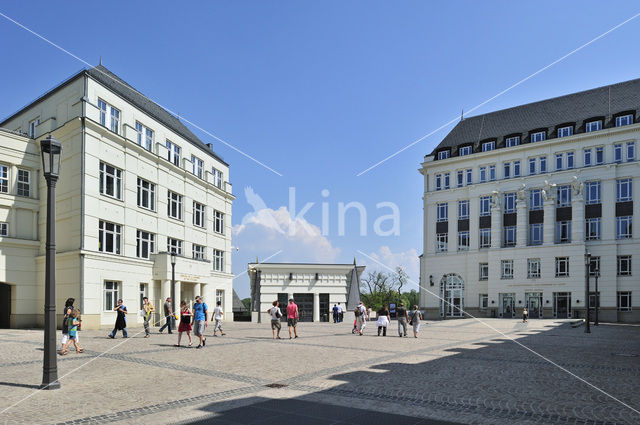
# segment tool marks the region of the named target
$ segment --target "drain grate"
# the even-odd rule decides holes
[[[275,383],[272,383],[270,384],[266,384],[265,387],[274,388],[281,388],[289,386],[286,384]]]

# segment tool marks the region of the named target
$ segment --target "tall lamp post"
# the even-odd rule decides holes
[[[599,313],[599,298],[598,285],[598,281],[600,274],[599,268],[595,270],[595,284],[596,302],[595,311],[594,326],[598,326],[599,324],[598,311]]]
[[[589,279],[591,260],[591,255],[589,251],[587,251],[584,256],[585,260],[586,277],[585,284],[585,329],[584,333],[590,333],[589,310]]]
[[[55,187],[59,176],[60,166],[60,160],[62,149],[61,143],[51,136],[41,141],[41,151],[43,166],[43,172],[47,185],[46,253],[45,279],[44,332],[44,347],[43,378],[40,389],[60,389],[57,373],[56,340],[55,265],[56,246],[55,237]]]
[[[175,271],[176,259],[176,255],[175,251],[172,251],[171,254],[172,277],[171,282],[171,298],[172,312],[175,316],[176,311],[175,310]],[[174,323],[174,319],[172,316],[171,321],[171,323]]]

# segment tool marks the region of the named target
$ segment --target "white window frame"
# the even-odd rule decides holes
[[[219,272],[224,272],[224,251],[223,251],[215,249],[213,251],[213,270]]]
[[[444,173],[444,181],[443,186],[445,190],[450,189],[450,173]]]
[[[622,179],[616,179],[616,202],[625,202],[633,200],[633,183],[631,178],[626,178]]]
[[[468,219],[469,217],[470,200],[461,200],[459,201],[458,202],[458,218],[459,220]]]
[[[557,133],[557,138],[566,137],[573,135],[573,126],[566,126],[558,128]]]
[[[516,246],[517,238],[516,240],[517,234],[517,226],[505,226],[503,232],[504,234],[503,247],[514,247]]]
[[[458,234],[458,251],[467,251],[469,248],[469,231],[459,231]]]
[[[600,165],[604,164],[604,147],[600,146],[595,148],[595,156],[594,161],[595,165]]]
[[[490,216],[491,214],[491,196],[481,196],[479,199],[480,206],[479,211],[480,209],[480,216]]]
[[[626,161],[629,162],[635,160],[635,142],[631,141],[626,143]]]
[[[119,135],[120,120],[121,114],[120,110],[116,108],[102,99],[98,98],[98,108],[100,112],[100,124],[108,128],[115,133]]]
[[[571,185],[562,185],[557,187],[557,204],[556,202],[557,207],[570,207],[572,202],[571,197]]]
[[[520,161],[518,160],[514,161],[513,162],[513,177],[516,178],[521,176],[521,172]]]
[[[217,169],[214,167],[212,167],[213,184],[220,189],[222,189],[223,182],[223,178],[224,176],[222,171]]]
[[[483,166],[479,168],[479,172],[480,176],[479,176],[481,184],[487,181],[487,167],[485,166]]]
[[[220,234],[224,234],[224,218],[225,214],[224,213],[220,211],[214,210],[213,218],[214,216],[213,231],[216,233]]]
[[[575,168],[575,153],[572,151],[565,153],[566,159],[566,169],[571,169]]]
[[[435,189],[436,191],[440,191],[442,188],[442,174],[436,174],[435,177]]]
[[[482,152],[486,152],[495,150],[495,141],[489,141],[487,142],[483,142],[481,148]]]
[[[206,247],[201,245],[196,244],[192,244],[192,258],[196,260],[200,260],[202,261],[206,260]]]
[[[202,180],[203,176],[204,161],[194,155],[191,156],[192,168],[192,174],[193,174]]]
[[[473,181],[472,178],[472,169],[466,169],[465,172],[465,184],[467,185],[471,185]]]
[[[491,228],[483,228],[479,229],[480,248],[490,248],[491,246]]]
[[[480,281],[484,281],[488,280],[489,276],[489,268],[488,263],[479,263],[479,276],[478,280]]]
[[[139,258],[150,259],[150,255],[155,253],[155,234],[153,233],[137,229],[136,236],[136,256]]]
[[[122,249],[122,227],[121,225],[103,220],[99,220],[98,251],[117,255],[121,255]],[[107,240],[111,238],[112,251],[107,250]]]
[[[617,257],[617,276],[632,276],[632,255],[621,255]]]
[[[540,189],[533,189],[529,191],[529,210],[531,211],[542,210],[543,208],[543,203],[542,190]]]
[[[103,284],[103,311],[112,311],[117,306],[117,302],[120,297],[119,295],[121,282],[109,280],[105,280]],[[111,294],[111,298],[109,301],[107,294]]]
[[[510,137],[506,138],[505,143],[506,147],[511,147],[518,146],[520,143],[520,136],[512,136],[514,137]]]
[[[181,147],[168,139],[166,139],[165,145],[168,151],[167,160],[175,165],[175,166],[180,167],[181,153]]]
[[[585,205],[601,204],[601,181],[591,181],[585,183],[584,187],[585,191]]]
[[[183,220],[183,196],[175,192],[168,190],[167,205],[167,213],[168,217],[179,220]],[[175,212],[175,214],[172,213]]]
[[[37,132],[37,127],[40,123],[40,116],[35,119],[30,121],[29,124],[29,137],[35,140]]]
[[[529,158],[529,175],[533,175],[537,174],[537,167],[536,163],[537,159],[535,158]]]
[[[140,177],[137,177],[137,206],[151,211],[155,211],[156,193],[156,185]],[[145,197],[146,199],[147,202],[145,202]]]
[[[547,158],[546,156],[542,156],[540,157],[539,158],[539,173],[542,174],[547,172]]]
[[[436,205],[437,211],[437,222],[444,222],[448,221],[448,203],[439,203]]]
[[[501,260],[501,279],[513,279],[514,275],[513,260]]]
[[[487,310],[488,306],[488,294],[479,294],[479,310],[482,311],[483,311]]]
[[[589,275],[591,276],[595,276],[597,270],[600,270],[600,257],[598,256],[591,256],[590,260],[589,269]]]
[[[18,168],[17,175],[16,194],[17,196],[30,197],[31,193],[30,186],[31,188],[31,171],[22,168]]]
[[[592,120],[594,121],[590,121],[585,124],[585,131],[588,132],[598,131],[602,129],[602,120]]]
[[[457,187],[463,187],[464,183],[464,170],[458,170],[457,173]]]
[[[621,143],[617,143],[619,144],[614,144],[614,162],[617,163],[622,163],[623,161],[623,144]]]
[[[148,151],[152,151],[153,145],[154,135],[154,131],[144,125],[137,120],[135,123],[137,134],[137,144],[141,146]]]
[[[167,252],[170,253],[174,252],[175,254],[180,256],[182,255],[183,241],[178,239],[172,238],[168,237],[170,238],[167,238]]]
[[[555,277],[569,277],[569,257],[556,257],[555,260],[556,267],[555,272]]]
[[[633,216],[621,216],[616,218],[616,239],[630,239],[633,237],[632,226]]]
[[[601,240],[601,217],[595,217],[593,218],[587,218],[585,221],[585,240]]]
[[[496,166],[494,165],[490,165],[489,168],[489,181],[495,181],[496,179]]]
[[[122,200],[122,170],[116,167],[101,161],[99,164],[99,190],[101,194],[115,199]],[[108,188],[109,187],[108,182],[110,180],[114,181],[112,185],[113,189],[112,193],[109,193]]]
[[[447,159],[450,157],[450,151],[448,150],[445,150],[438,152],[438,160],[442,160]]]
[[[627,114],[616,117],[615,122],[615,126],[618,127],[629,125],[633,124],[633,115],[631,114]]]
[[[541,262],[540,258],[530,258],[528,259],[527,260],[527,278],[531,279],[536,278],[540,278],[541,276]]]
[[[503,164],[503,178],[506,179],[510,179],[511,177],[511,162],[506,162],[504,163]]]
[[[517,194],[514,192],[505,192],[503,196],[503,205],[504,209],[503,211],[505,214],[514,213],[516,212],[516,204]]]
[[[628,312],[632,311],[632,291],[617,291],[617,311],[622,312]],[[625,299],[627,300],[623,303],[627,305],[623,306],[622,300]]]
[[[564,157],[563,153],[556,153],[555,156],[556,161],[555,163],[555,167],[556,171],[559,171],[564,169]]]
[[[471,154],[472,152],[472,147],[468,145],[469,146],[464,146],[459,148],[458,156],[466,156]]]
[[[585,167],[588,167],[593,165],[592,151],[592,148],[587,148],[583,149],[583,163]]]
[[[9,166],[0,164],[0,193],[9,193]]]
[[[198,227],[202,227],[202,228],[206,227],[205,216],[206,218],[206,208],[204,204],[201,204],[193,200],[193,225]]]
[[[544,131],[540,131],[538,132],[532,133],[530,138],[532,143],[540,142],[546,140],[546,132]]]
[[[544,236],[543,223],[530,223],[529,226],[529,246],[535,246],[542,245]]]
[[[436,252],[446,252],[448,249],[448,233],[440,233],[436,234]]]
[[[556,234],[555,243],[558,244],[571,243],[571,232],[572,222],[569,220],[565,221],[556,221],[555,225]]]
[[[9,223],[7,222],[0,222],[0,237],[8,237],[9,235]]]

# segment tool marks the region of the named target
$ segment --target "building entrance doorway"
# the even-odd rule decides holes
[[[440,302],[440,315],[448,317],[463,317],[464,299],[464,283],[461,277],[456,274],[447,274],[441,280],[441,289],[442,299]]]
[[[313,311],[314,305],[313,294],[302,294],[298,293],[293,295],[295,304],[297,304],[299,312],[299,321],[304,322],[313,322]]]
[[[0,283],[0,328],[6,329],[10,327],[11,306],[11,286],[7,284]]]
[[[542,318],[542,293],[538,292],[534,292],[525,294],[526,304],[527,309],[529,313],[529,318]]]
[[[330,314],[331,307],[329,303],[329,294],[319,294],[319,304],[320,322],[329,322],[330,320],[331,312]]]
[[[500,304],[499,317],[506,318],[511,318],[515,317],[515,294],[511,293],[507,293],[505,294],[499,294]]]
[[[571,292],[560,292],[553,294],[554,298],[554,318],[571,318]]]

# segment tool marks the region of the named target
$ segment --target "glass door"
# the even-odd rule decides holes
[[[500,294],[501,300],[501,314],[500,312],[502,318],[511,318],[515,317],[515,294]]]
[[[560,293],[554,293],[554,318],[571,318],[571,293],[564,292]]]
[[[529,318],[542,318],[542,293],[526,293],[526,304],[529,314]]]

